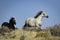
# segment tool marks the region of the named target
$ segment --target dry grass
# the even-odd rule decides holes
[[[38,32],[30,31],[18,30],[16,30],[9,33],[6,33],[6,36],[0,36],[0,40],[60,40],[60,37],[55,37],[51,36],[51,35],[49,31],[42,31]],[[11,35],[8,35],[9,34]]]

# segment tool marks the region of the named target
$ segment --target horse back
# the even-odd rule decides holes
[[[1,26],[3,27],[4,26],[9,26],[9,23],[7,22],[3,22]]]

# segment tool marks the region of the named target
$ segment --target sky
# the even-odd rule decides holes
[[[3,22],[8,22],[11,17],[14,17],[16,19],[16,23],[18,24],[15,25],[16,27],[21,29],[25,23],[26,18],[27,18],[33,17],[32,18],[38,13],[36,12],[43,11],[47,12],[47,13],[49,17],[50,18],[43,18],[42,21],[42,28],[50,27],[51,26],[56,24],[60,24],[60,0],[0,0],[0,27]]]

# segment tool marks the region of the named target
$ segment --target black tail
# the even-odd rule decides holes
[[[24,30],[27,26],[26,22],[23,27]]]

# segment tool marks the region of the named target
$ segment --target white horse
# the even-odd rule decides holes
[[[48,16],[46,12],[42,11],[38,12],[38,14],[33,18],[28,18],[25,20],[25,24],[24,27],[41,27],[42,23],[42,19],[43,17],[48,18]]]

